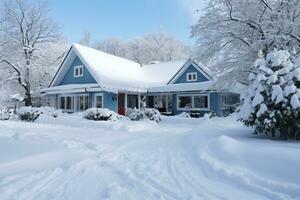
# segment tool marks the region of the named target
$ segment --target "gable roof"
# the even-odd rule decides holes
[[[126,59],[111,55],[95,49],[83,46],[79,44],[72,44],[72,45],[66,57],[52,81],[49,87],[58,86],[65,75],[68,67],[77,55],[81,61],[89,71],[98,84],[105,87],[128,89],[132,89],[136,90],[165,85],[167,85],[187,64],[192,61],[189,59],[158,63],[157,64],[141,65],[135,62]]]

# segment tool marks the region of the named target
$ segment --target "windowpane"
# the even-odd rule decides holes
[[[75,68],[75,75],[78,76],[78,68]]]
[[[84,96],[85,101],[85,105],[84,109],[85,111],[88,107],[89,109],[89,97],[88,96]]]
[[[192,97],[190,96],[179,96],[178,100],[179,102],[179,108],[192,108]]]
[[[83,74],[83,68],[81,66],[79,69],[79,75],[82,76]]]
[[[80,110],[80,111],[84,110],[84,100],[83,96],[76,97],[78,98],[78,110]]]
[[[71,96],[67,96],[66,99],[66,109],[68,110],[72,110],[73,108],[73,104],[72,106],[73,101],[72,103],[72,97]]]
[[[194,96],[194,108],[208,108],[208,97],[206,96]]]
[[[191,79],[196,80],[197,79],[196,75],[197,77],[197,74],[193,74],[193,78]]]
[[[103,107],[102,104],[102,96],[96,96],[96,108],[102,108]]]
[[[60,97],[60,109],[65,109],[65,97]]]

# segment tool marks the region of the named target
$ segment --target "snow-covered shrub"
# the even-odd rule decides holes
[[[2,108],[4,109],[0,109],[0,120],[9,120],[14,119],[16,118],[16,114],[14,113],[14,109],[10,109]]]
[[[245,93],[241,95],[242,103],[239,113],[241,122],[242,120],[246,126],[250,126],[255,128],[256,133],[263,133],[274,137],[279,136],[282,138],[296,138],[300,128],[300,89],[296,87],[296,83],[300,80],[300,70],[299,68],[290,55],[288,51],[281,50],[276,52],[276,50],[258,59],[255,63],[255,71],[249,75],[250,85]]]
[[[142,110],[136,109],[127,109],[126,115],[129,119],[133,121],[137,121],[145,119],[148,119],[157,122],[161,121],[161,115],[159,111],[155,109],[151,108],[146,108],[144,109],[140,109]]]
[[[150,108],[147,108],[143,109],[146,120],[147,119],[157,122],[161,121],[161,116],[160,112],[156,109]]]
[[[190,114],[187,112],[183,112],[181,113],[175,116],[179,117],[186,118],[191,118]]]
[[[59,112],[53,108],[49,107],[34,107],[28,106],[30,107],[22,107],[18,109],[17,110],[17,114],[19,119],[23,121],[32,122],[34,122],[39,116],[43,114],[57,118]]]
[[[141,110],[135,108],[133,109],[128,108],[126,111],[126,118],[127,116],[130,120],[135,121],[143,120],[144,118],[144,112]]]
[[[88,108],[84,113],[84,118],[89,119],[87,120],[102,121],[115,121],[121,119],[125,118],[124,117],[119,115],[116,113],[108,109],[104,108]]]

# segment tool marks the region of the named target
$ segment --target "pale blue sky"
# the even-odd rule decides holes
[[[145,34],[162,30],[175,37],[187,44],[191,44],[190,35],[190,26],[194,23],[197,18],[194,11],[199,8],[203,8],[205,0],[113,0],[48,0],[50,11],[50,17],[60,24],[62,33],[72,42],[77,42],[81,37],[84,30],[90,31],[94,40],[101,40],[106,38],[115,37],[128,40],[134,38],[145,35]]]

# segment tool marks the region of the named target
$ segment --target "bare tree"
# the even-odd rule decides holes
[[[39,2],[35,4],[31,4],[30,1],[20,0],[12,0],[4,2],[1,12],[3,23],[2,25],[3,29],[3,33],[2,37],[4,37],[6,43],[1,47],[0,56],[0,63],[10,68],[9,78],[17,80],[17,83],[25,90],[25,105],[28,106],[32,105],[32,84],[33,80],[32,73],[34,69],[34,62],[39,59],[38,55],[41,50],[40,47],[44,44],[55,40],[58,36],[57,27],[47,16],[47,4],[44,2]]]

